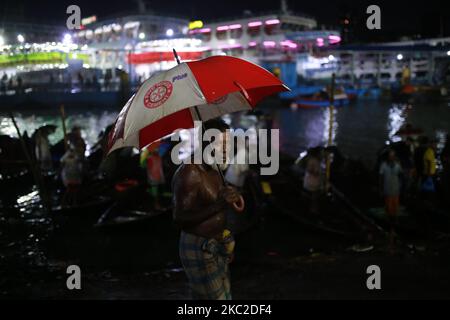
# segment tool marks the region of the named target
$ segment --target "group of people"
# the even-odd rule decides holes
[[[0,94],[4,94],[8,91],[11,90],[15,90],[20,93],[23,89],[23,81],[21,77],[20,76],[12,77],[14,76],[9,76],[5,73],[4,72],[2,76],[0,79]]]

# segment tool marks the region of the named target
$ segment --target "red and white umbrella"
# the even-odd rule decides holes
[[[138,90],[129,100],[121,111],[109,136],[109,153],[118,148],[130,146],[142,148],[172,133],[176,130],[192,128],[195,120],[204,121],[237,111],[250,110],[265,97],[278,92],[289,90],[278,78],[266,70],[252,63],[238,58],[226,56],[214,56],[197,61],[182,63],[171,69],[153,76],[145,81]]]

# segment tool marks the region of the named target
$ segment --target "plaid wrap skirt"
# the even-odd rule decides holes
[[[191,288],[193,298],[203,300],[231,300],[230,278],[228,265],[230,257],[226,250],[225,244],[215,239],[209,239],[188,233],[182,231],[180,236],[179,249],[180,258]]]

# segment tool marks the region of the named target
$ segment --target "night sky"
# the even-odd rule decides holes
[[[377,0],[373,1],[349,0],[288,0],[288,5],[291,10],[315,16],[319,23],[329,27],[338,25],[345,15],[350,15],[355,40],[390,40],[403,35],[430,37],[437,37],[443,32],[444,36],[450,36],[450,13],[448,1],[437,0],[417,1],[399,1]],[[64,24],[68,14],[64,13],[69,4],[79,4],[83,17],[95,14],[99,20],[106,17],[117,16],[122,14],[136,12],[138,6],[136,0],[116,1],[70,0],[50,1],[23,0],[2,0],[0,4],[0,21],[15,21],[44,22],[50,24]],[[148,8],[156,13],[167,14],[194,19],[217,19],[241,15],[246,9],[254,13],[280,9],[280,1],[242,0],[187,0],[181,1],[159,0],[144,0]],[[368,31],[365,26],[367,15],[365,11],[369,4],[376,4],[381,7],[382,17],[382,31]]]

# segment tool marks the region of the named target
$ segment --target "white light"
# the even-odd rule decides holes
[[[25,40],[24,36],[20,34],[17,36],[17,40],[21,43],[23,43]]]
[[[165,35],[170,37],[174,35],[174,31],[171,29],[167,29],[166,33],[167,34]]]
[[[398,54],[397,56],[397,60],[402,60],[403,59],[403,55],[402,54]]]
[[[447,55],[450,56],[450,49],[448,52],[447,50]],[[1,45],[1,41],[0,39],[0,43]]]
[[[334,56],[333,55],[329,55],[328,58],[331,62],[332,61],[334,60]]]
[[[140,38],[138,39],[142,39],[140,40],[145,39],[145,33],[141,32],[142,33],[139,33],[138,37]]]
[[[117,69],[118,68],[120,70],[124,69],[123,68],[123,66],[122,65],[118,65]]]
[[[231,46],[232,45],[236,44],[236,40],[234,39],[229,39],[228,42]]]
[[[3,46],[5,44],[5,40],[4,40],[3,36],[0,35],[0,46]]]
[[[72,41],[72,36],[70,34],[66,33],[64,36],[63,41],[64,44],[70,44]]]

